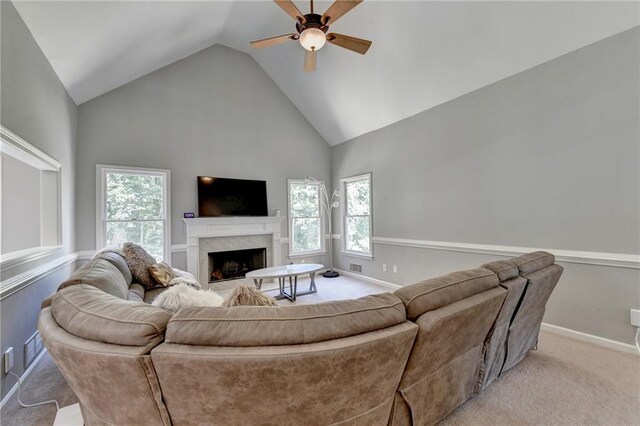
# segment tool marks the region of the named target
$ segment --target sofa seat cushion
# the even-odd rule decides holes
[[[180,310],[167,325],[166,342],[180,344],[211,346],[229,346],[233,347],[289,345],[322,342],[361,334],[390,327],[406,321],[405,309],[401,300],[391,293],[363,297],[359,299],[330,302],[313,305],[302,305],[267,307],[243,306],[228,308],[189,308]]]
[[[397,289],[394,294],[405,302],[408,319],[414,321],[421,315],[498,286],[499,282],[497,275],[488,269],[479,268],[452,273],[431,279]]]
[[[514,258],[510,259],[511,262],[518,267],[520,275],[524,276],[552,265],[555,263],[555,258],[553,254],[543,251],[537,251]]]
[[[167,324],[172,315],[168,312],[144,303],[137,303],[120,299],[89,285],[80,284],[63,289],[54,295],[51,304],[51,312],[57,323],[66,331],[76,336],[95,341],[128,346],[145,346],[156,344],[163,339]]]
[[[104,259],[98,258],[94,258],[83,265],[71,275],[72,276],[60,285],[59,290],[72,286],[82,284],[86,284],[97,288],[109,294],[125,300],[128,299],[129,285],[119,269],[110,262]]]

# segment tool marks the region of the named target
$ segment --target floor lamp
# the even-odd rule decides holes
[[[333,251],[332,216],[332,210],[340,206],[339,205],[340,192],[336,188],[333,192],[330,199],[324,182],[320,181],[310,176],[305,179],[306,184],[314,183],[319,186],[321,194],[321,204],[325,211],[325,214],[327,218],[329,238],[329,249],[330,269],[323,274],[324,277],[329,278],[334,278],[339,276],[338,272],[335,271],[333,267]]]

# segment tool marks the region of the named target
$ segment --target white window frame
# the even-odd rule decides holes
[[[304,179],[287,179],[287,212],[289,245],[289,258],[296,258],[315,255],[321,255],[326,254],[325,217],[324,210],[322,204],[322,195],[319,183],[312,182],[308,182]],[[316,186],[318,191],[318,207],[320,223],[320,249],[316,250],[297,251],[293,251],[293,218],[291,214],[291,184],[302,184]]]
[[[97,164],[96,169],[96,250],[102,249],[106,243],[106,177],[108,173],[112,173],[133,174],[151,176],[162,176],[164,179],[164,203],[163,207],[164,235],[163,234],[164,242],[163,247],[165,259],[162,260],[171,266],[171,195],[170,191],[171,187],[171,171],[167,169],[144,168],[140,167],[114,166],[109,165]]]
[[[373,259],[373,224],[372,185],[372,173],[366,173],[364,174],[358,175],[341,179],[341,191],[343,195],[341,202],[342,226],[342,249],[341,253],[345,255],[369,259]],[[347,230],[347,184],[363,180],[367,180],[369,184],[369,251],[367,252],[356,251],[347,249],[347,243],[348,239],[346,234]]]

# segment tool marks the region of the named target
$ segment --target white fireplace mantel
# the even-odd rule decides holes
[[[185,226],[187,261],[187,271],[199,278],[199,265],[200,239],[207,238],[244,236],[251,235],[271,235],[271,250],[273,262],[272,266],[281,265],[281,230],[283,217],[272,216],[274,217],[212,217],[183,219]]]

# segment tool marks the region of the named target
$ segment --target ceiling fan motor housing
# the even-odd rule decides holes
[[[314,13],[304,15],[305,21],[303,25],[300,21],[296,22],[296,30],[300,33],[306,29],[311,28],[317,28],[321,30],[326,33],[329,27],[322,23],[322,16]]]

